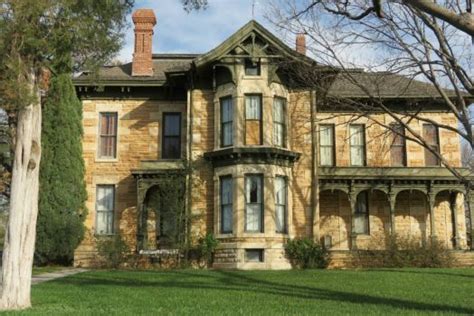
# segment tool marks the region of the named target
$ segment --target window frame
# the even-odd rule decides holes
[[[262,94],[254,93],[244,94],[244,110],[245,108],[244,115],[245,122],[244,131],[244,144],[247,145],[247,122],[252,121],[258,121],[259,123],[259,134],[260,142],[257,144],[253,144],[249,146],[256,146],[263,145],[263,98]],[[260,101],[259,102],[259,110],[260,118],[258,119],[248,119],[247,116],[247,97],[258,97]]]
[[[252,58],[245,58],[244,61],[244,72],[245,76],[253,77],[257,77],[261,76],[261,71],[262,73],[261,67],[261,63],[260,58],[256,63],[256,67],[249,67],[249,63],[251,66],[253,63],[251,59]],[[248,69],[256,69],[256,74],[252,74],[248,72]]]
[[[319,154],[320,158],[319,161],[319,165],[323,167],[332,167],[336,165],[336,147],[335,140],[336,142],[335,133],[335,124],[320,124],[319,127]],[[331,141],[332,145],[322,145],[321,138],[322,133],[321,132],[322,127],[328,127],[331,129],[332,133]],[[330,164],[323,164],[321,159],[322,155],[322,148],[331,148],[331,155],[332,155]]]
[[[367,161],[366,142],[366,137],[365,132],[366,134],[366,129],[365,124],[350,124],[349,127],[349,147],[350,165],[354,167],[363,167],[367,166]],[[353,145],[352,143],[352,139],[353,135],[351,131],[351,127],[355,127],[358,126],[362,128],[362,133],[361,131],[362,137],[362,145]],[[362,164],[360,165],[354,165],[353,161],[352,152],[352,148],[356,147],[354,148],[361,147],[362,147],[363,159]]]
[[[181,159],[182,157],[182,139],[181,141],[182,133],[182,113],[180,112],[163,112],[162,119],[162,135],[161,140],[162,138],[161,147],[161,158],[164,159],[174,160]],[[166,128],[166,117],[168,116],[178,116],[179,118],[179,135],[175,136],[177,135],[168,136],[165,134]],[[165,157],[165,140],[170,138],[177,139],[178,141],[179,157]]]
[[[439,154],[441,154],[440,147],[440,140],[439,127],[433,124],[429,123],[424,123],[422,127],[423,131],[422,130],[423,138],[427,144],[431,147],[435,147],[436,149],[435,151]],[[432,153],[432,152],[428,150],[430,149],[424,148],[424,154],[425,166],[428,167],[434,167],[441,166],[441,160]],[[428,127],[426,126],[430,126],[434,128],[434,134],[436,138],[436,144],[434,144],[428,141],[425,132],[425,127]],[[434,159],[436,159],[436,163],[434,164],[427,164],[427,157],[428,155],[433,156]]]
[[[116,186],[113,184],[97,184],[96,186],[95,213],[96,211],[95,218],[95,235],[102,236],[107,236],[114,235],[115,233],[115,222],[116,200]],[[110,210],[99,210],[98,207],[99,206],[98,199],[98,193],[100,188],[111,188],[112,190],[112,209]],[[105,233],[100,233],[98,230],[99,213],[110,213],[111,218],[112,216],[110,231]]]
[[[99,139],[98,144],[98,151],[97,158],[101,160],[113,160],[117,159],[118,129],[118,112],[110,111],[99,112],[99,131],[98,135]],[[115,124],[113,134],[102,134],[102,125],[103,121],[102,119],[104,116],[109,117],[113,117],[115,120]],[[103,140],[108,138],[114,139],[113,146],[113,155],[111,156],[103,155],[102,148]]]
[[[234,183],[232,175],[224,175],[226,176],[221,176],[219,179],[220,184],[219,188],[220,190],[219,194],[220,214],[220,221],[219,230],[221,234],[232,234],[233,232],[233,212],[234,214],[233,203],[234,193],[233,191],[234,187]],[[223,201],[223,194],[222,196],[224,181],[226,180],[230,180],[231,192],[231,198],[230,203],[224,204]],[[225,231],[224,228],[224,206],[228,206],[230,205],[231,207],[231,221],[232,225],[231,226],[230,231]]]
[[[246,263],[263,263],[265,260],[265,250],[261,248],[246,248],[245,251],[244,258]],[[247,255],[251,252],[258,252],[258,260],[249,260],[249,256]]]
[[[275,233],[282,234],[287,234],[288,232],[288,182],[288,178],[287,176],[277,175],[274,180],[279,179],[283,180],[284,188],[285,188],[284,197],[284,204],[278,204],[277,201],[276,182],[274,183],[275,193]],[[277,208],[278,206],[282,206],[284,207],[283,218],[283,227],[282,231],[277,229],[277,224],[276,222],[278,217],[277,212]]]
[[[264,175],[260,173],[256,173],[254,174],[245,174],[244,179],[245,204],[244,223],[244,229],[245,233],[264,233],[264,214],[265,210],[264,199],[265,201],[264,192]],[[261,191],[260,193],[261,199],[261,203],[249,203],[247,200],[248,193],[247,190],[248,186],[247,185],[247,179],[253,177],[258,177],[260,182],[260,187]],[[260,224],[258,230],[248,230],[248,205],[260,205],[259,224]],[[257,194],[258,197],[258,191]]]
[[[231,96],[226,96],[219,99],[220,111],[220,129],[221,127],[220,134],[220,147],[224,148],[225,147],[229,147],[233,146],[234,140],[234,128],[233,130],[234,115],[233,110],[234,112],[234,104],[233,97]],[[226,100],[230,100],[232,114],[231,116],[232,120],[230,121],[225,121],[224,123],[223,112],[223,101],[228,101]],[[229,144],[225,144],[224,141],[225,137],[224,136],[224,125],[227,125],[225,124],[230,124],[231,128],[231,143]]]
[[[390,127],[392,131],[392,138],[390,146],[390,163],[392,167],[406,167],[407,165],[407,161],[406,140],[405,135],[406,135],[404,126],[402,124],[394,122],[390,124]],[[403,155],[401,164],[395,164],[394,161],[395,161],[394,156],[395,155],[394,151],[391,150],[394,148],[401,148]],[[396,139],[398,138],[402,139],[401,140],[402,144],[396,144]],[[394,129],[400,128],[399,133],[399,134],[393,131]],[[400,134],[403,134],[403,136],[401,135]]]
[[[273,100],[273,105],[272,109],[273,113],[273,142],[274,146],[283,148],[287,148],[287,99],[283,97],[277,96],[275,96]],[[275,118],[275,113],[276,113],[275,109],[276,103],[277,101],[281,101],[282,107],[281,111],[283,117],[282,122],[277,121]],[[277,125],[282,127],[282,134],[281,136],[282,144],[277,144],[275,135],[276,133],[276,127]]]
[[[366,227],[366,231],[362,232],[358,232],[354,229],[354,234],[359,235],[370,235],[370,217],[369,196],[369,192],[367,191],[363,191],[358,194],[356,199],[357,199],[354,212],[354,222],[358,216],[362,217],[364,217],[365,227]],[[359,204],[359,198],[360,196],[364,196],[365,200],[365,204],[366,208],[363,212],[360,211]],[[354,224],[354,228],[356,228],[355,222]]]

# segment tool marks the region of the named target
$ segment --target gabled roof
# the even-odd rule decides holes
[[[369,96],[354,80],[369,90],[370,95],[374,97],[391,98],[440,98],[439,93],[432,84],[409,78],[405,76],[383,72],[366,72],[354,69],[350,70],[346,73],[334,67],[316,64],[316,61],[295,51],[255,20],[251,20],[215,48],[204,54],[152,54],[154,72],[152,76],[131,76],[132,62],[122,65],[101,67],[96,77],[86,72],[74,79],[75,85],[94,85],[98,83],[93,79],[98,79],[99,83],[111,86],[160,86],[166,84],[169,75],[188,72],[192,69],[193,63],[197,67],[205,66],[226,56],[250,37],[254,35],[269,45],[279,56],[289,58],[294,61],[302,62],[312,67],[317,67],[317,71],[328,70],[336,75],[327,87],[327,96],[342,98],[365,98]],[[456,97],[455,92],[451,90],[444,90],[449,97]]]
[[[294,58],[303,61],[305,61],[316,64],[314,60],[297,52],[291,48],[255,20],[251,20],[215,48],[208,52],[197,57],[194,61],[197,67],[201,66],[218,59],[236,47],[246,39],[253,33],[260,37],[275,48],[279,50],[284,56]]]
[[[441,98],[440,94],[434,85],[429,83],[413,79],[406,76],[385,72],[375,72],[353,71],[348,70],[345,72],[338,74],[332,83],[328,86],[327,94],[329,97],[348,98],[365,98],[369,97],[398,98]],[[443,89],[448,97],[456,97],[457,93],[453,90]]]
[[[110,86],[117,85],[131,85],[140,86],[161,85],[166,82],[166,74],[169,73],[184,72],[190,70],[192,61],[199,54],[153,54],[153,68],[154,72],[152,76],[131,76],[132,67],[132,63],[127,63],[122,65],[112,66],[104,66],[99,69],[99,73],[97,75],[99,82],[104,83]],[[88,85],[93,83],[92,80],[96,78],[91,73],[84,72],[74,80],[75,84],[80,85]]]

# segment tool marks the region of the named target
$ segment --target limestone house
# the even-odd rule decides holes
[[[295,48],[289,47],[253,19],[219,45],[203,54],[152,54],[152,41],[156,19],[152,10],[141,9],[134,12],[135,49],[132,63],[116,66],[103,66],[96,81],[88,72],[75,79],[77,92],[83,103],[84,151],[88,197],[87,236],[75,252],[75,265],[90,266],[96,254],[95,239],[103,235],[120,234],[136,253],[158,249],[174,249],[183,239],[192,242],[211,232],[221,241],[213,266],[223,268],[254,269],[290,269],[282,248],[289,238],[308,237],[318,240],[331,250],[336,259],[353,250],[380,246],[385,235],[418,236],[422,241],[434,238],[459,251],[468,249],[468,235],[464,204],[465,188],[428,150],[401,137],[381,132],[381,128],[362,118],[353,121],[351,113],[339,112],[328,101],[333,97],[362,100],[367,96],[355,85],[337,76],[335,69],[317,64],[305,54],[305,39],[300,34]],[[422,116],[457,128],[456,116],[446,111],[433,86],[399,76],[354,70],[353,74],[366,82],[377,81],[381,98],[391,106],[410,106],[414,102],[423,108]],[[460,139],[453,131],[439,129],[423,121],[412,120],[409,127],[425,135],[427,141],[462,173]],[[326,83],[323,89],[314,89],[287,70],[298,66],[313,67],[315,76]],[[389,123],[390,117],[375,112],[379,120]]]

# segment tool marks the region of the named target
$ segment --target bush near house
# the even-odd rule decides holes
[[[126,261],[129,253],[130,253],[130,249],[119,233],[111,236],[102,236],[96,239],[96,242],[99,255],[103,261],[97,263],[97,265],[116,269],[120,267],[120,265]]]
[[[367,268],[397,268],[406,267],[435,268],[448,267],[452,266],[454,262],[454,258],[450,250],[445,247],[440,241],[432,240],[426,242],[419,238],[406,236],[400,236],[396,235],[392,236],[388,235],[382,240],[377,240],[373,242],[379,245],[385,245],[384,249],[376,250],[358,250],[355,262],[357,266]],[[378,249],[375,245],[370,249]]]
[[[285,246],[285,253],[287,257],[291,263],[293,267],[305,269],[326,268],[328,264],[328,254],[327,250],[323,248],[320,244],[308,238],[304,238],[300,239],[293,239],[289,240]]]
[[[71,264],[74,251],[84,236],[84,227],[83,223],[86,213],[85,203],[86,195],[84,180],[84,165],[82,153],[82,104],[77,98],[71,78],[69,74],[60,74],[52,78],[47,98],[43,106],[42,147],[42,155],[40,171],[39,210],[37,224],[37,231],[35,255],[35,263],[39,265],[50,264]]]
[[[215,251],[219,244],[219,242],[215,237],[213,234],[209,233],[203,237],[199,239],[198,245],[198,249],[200,261],[200,265],[204,264],[208,266],[208,267],[212,266]]]

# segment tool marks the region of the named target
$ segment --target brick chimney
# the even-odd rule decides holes
[[[306,41],[305,34],[301,33],[298,33],[296,36],[296,51],[301,54],[306,55]]]
[[[153,28],[156,23],[156,18],[152,9],[138,9],[133,13],[132,17],[135,27],[134,31],[135,35],[135,42],[132,66],[132,76],[153,76],[152,47]]]

